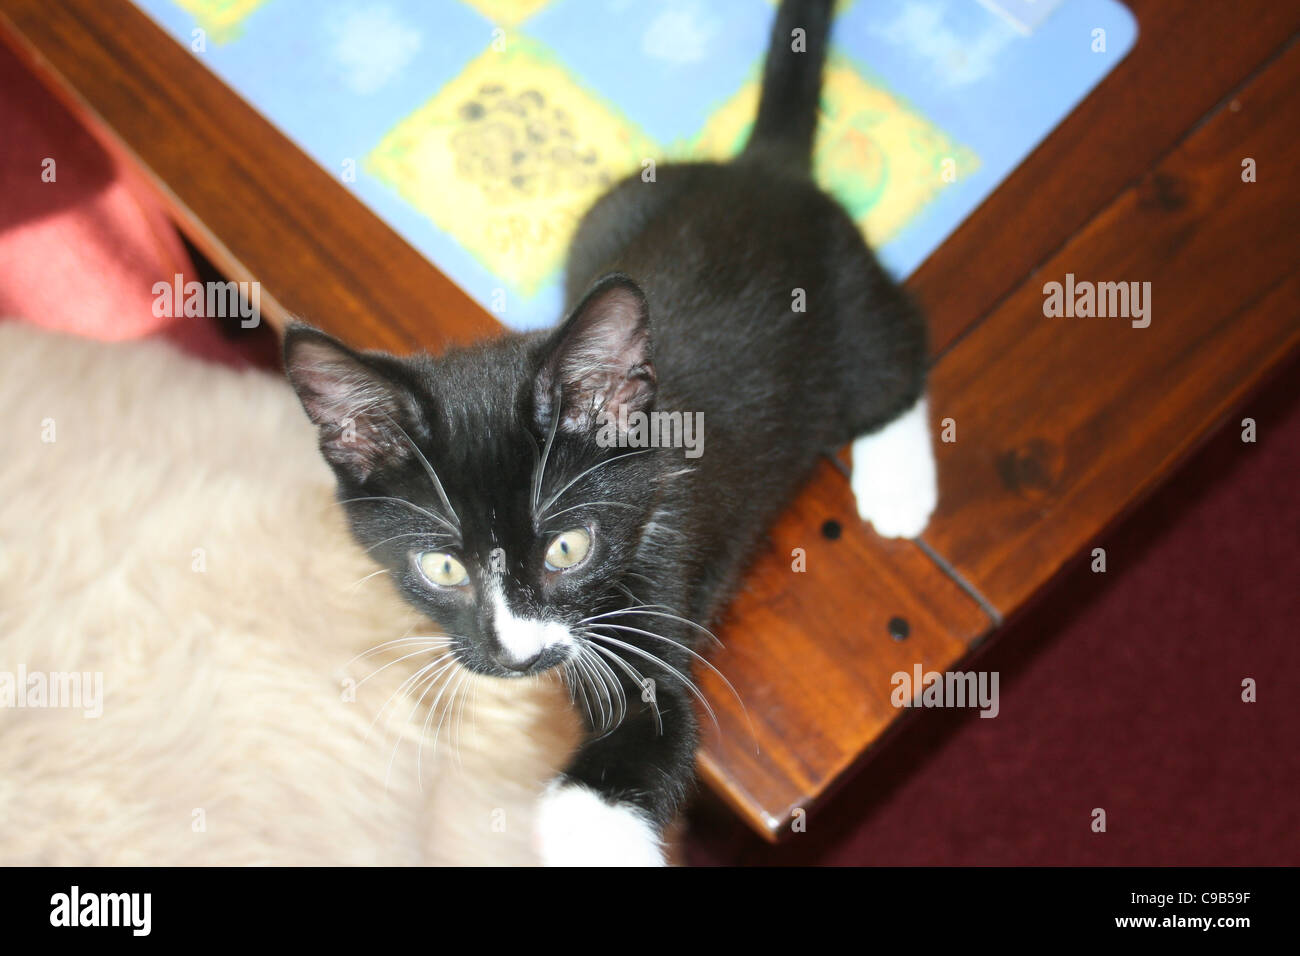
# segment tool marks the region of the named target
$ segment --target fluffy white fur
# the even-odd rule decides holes
[[[347,687],[401,654],[351,659],[381,642],[434,631],[405,605],[347,534],[309,424],[288,387],[276,377],[198,363],[156,343],[109,346],[50,335],[9,321],[0,327],[0,670],[103,672],[103,717],[87,719],[80,709],[0,709],[0,864],[509,864],[537,862],[537,801],[575,744],[576,726],[564,691],[550,680],[495,681],[452,671],[455,702],[421,729],[434,694],[406,696],[369,729],[382,705],[431,653],[389,666],[361,684],[349,703]],[[417,740],[425,742],[417,781]],[[430,741],[441,722],[436,754]]]
[[[936,505],[938,492],[935,462],[929,424],[928,402],[923,396],[912,408],[876,432],[860,437],[853,442],[851,483],[860,516],[871,523],[878,534],[885,537],[914,538],[923,532]]]
[[[558,785],[550,788],[542,800],[538,823],[542,861],[548,866],[665,866],[664,851],[652,825],[634,808],[607,803],[591,789],[573,785]]]

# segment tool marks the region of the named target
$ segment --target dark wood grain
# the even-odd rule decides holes
[[[992,626],[991,620],[911,542],[884,541],[865,531],[857,518],[852,496],[841,472],[825,464],[808,490],[780,520],[720,633],[727,647],[710,658],[738,689],[745,706],[709,671],[699,676],[719,718],[720,734],[706,729],[700,764],[704,778],[741,813],[755,821],[769,838],[783,832],[797,810],[809,811],[900,714],[891,701],[891,676],[920,662],[925,670],[943,670],[961,658]],[[906,639],[894,639],[889,624],[895,617],[906,625]],[[795,549],[802,551],[804,571],[796,571]]]
[[[1258,0],[1124,0],[1138,18],[1139,34],[1135,48],[943,245],[931,255],[906,284],[930,315],[933,349],[940,353],[981,320],[1100,210],[1156,163],[1231,90],[1244,81],[1300,29],[1300,4]]]
[[[1300,247],[1295,240],[1300,187],[1295,149],[1295,122],[1300,113],[1300,45],[1293,45],[1067,244],[939,363],[931,378],[934,414],[956,420],[957,442],[940,446],[941,504],[924,538],[996,607],[1008,613],[1022,606],[1070,558],[1092,545],[1103,528],[1157,484],[1300,340]],[[1087,280],[1138,280],[1152,283],[1152,323],[1136,329],[1125,319],[1043,317],[1043,285],[1068,273]],[[1242,182],[1244,157],[1257,163],[1258,182]]]

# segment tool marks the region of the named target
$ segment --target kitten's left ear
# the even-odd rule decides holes
[[[602,411],[616,415],[620,405],[630,412],[647,410],[656,393],[656,375],[652,359],[647,300],[633,279],[615,272],[600,279],[546,345],[535,385],[534,400],[539,427],[546,427],[551,418],[551,407],[558,390],[560,401],[560,427],[573,433],[595,429]]]
[[[411,437],[420,420],[419,406],[410,390],[376,366],[377,358],[356,352],[325,333],[306,325],[296,324],[288,328],[284,342],[284,363],[287,375],[311,420],[319,427],[321,453],[340,476],[360,484],[381,467],[411,457]]]

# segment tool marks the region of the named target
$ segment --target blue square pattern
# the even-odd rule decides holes
[[[327,170],[339,177],[344,159],[360,162],[390,129],[427,100],[489,46],[493,25],[463,2],[428,3],[423,0],[384,0],[378,3],[333,2],[324,4],[310,0],[269,0],[246,18],[237,39],[224,43],[208,42],[206,51],[197,56]],[[187,46],[194,19],[169,0],[135,0]]]
[[[899,277],[909,276],[1124,57],[1136,41],[1137,25],[1131,13],[1116,0],[1064,0],[1029,33],[1017,28],[995,0],[859,0],[845,10],[835,25],[834,43],[860,71],[893,92],[979,158],[980,168],[943,191],[877,252],[884,266]],[[1096,30],[1105,31],[1105,51],[1094,51]]]
[[[759,69],[768,41],[774,8],[764,0],[662,0],[648,3],[643,0],[554,0],[522,25],[522,31],[550,46],[585,85],[599,92],[660,146],[672,146],[698,134],[712,113],[723,104]],[[599,37],[593,36],[593,24],[603,24]]]

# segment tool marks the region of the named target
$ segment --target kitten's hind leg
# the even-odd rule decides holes
[[[911,408],[876,431],[859,437],[852,444],[851,484],[860,516],[871,523],[878,534],[885,537],[912,538],[922,533],[937,503],[937,478],[928,415],[928,402],[923,394]]]

